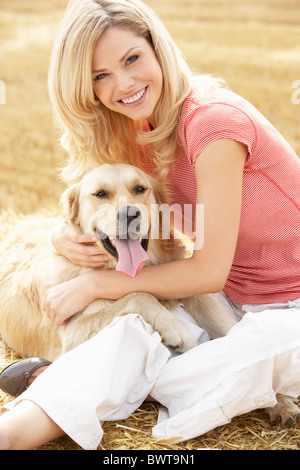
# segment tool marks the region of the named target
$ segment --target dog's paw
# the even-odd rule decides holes
[[[162,335],[162,340],[164,344],[172,349],[177,352],[183,353],[189,350],[198,345],[197,341],[195,339],[191,333],[185,327],[181,326],[181,327],[175,329],[171,328]]]
[[[193,348],[198,345],[198,344],[194,337],[192,336],[188,337],[187,337],[180,343],[175,348],[175,352],[183,353]]]
[[[266,408],[265,412],[266,411],[270,418],[271,422],[281,422],[282,425],[291,425],[295,424],[300,417],[300,409],[297,405],[297,401],[290,397],[279,394],[277,396],[277,404],[272,408]]]

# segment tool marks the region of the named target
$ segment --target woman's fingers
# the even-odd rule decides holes
[[[74,264],[77,265],[90,268],[103,267],[106,262],[112,259],[102,248],[95,244],[97,238],[91,235],[78,233],[74,230],[65,222],[64,222],[55,229],[52,235],[52,242],[54,247],[58,253],[64,256]]]

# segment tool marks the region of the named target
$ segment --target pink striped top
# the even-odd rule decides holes
[[[240,226],[235,254],[231,270],[224,289],[226,293],[232,300],[245,304],[262,304],[284,302],[300,298],[300,161],[293,150],[281,135],[256,108],[235,93],[223,88],[217,88],[211,96],[202,96],[196,84],[192,89],[183,106],[180,125],[178,127],[178,136],[181,148],[177,166],[171,169],[168,176],[171,190],[172,203],[183,204],[192,204],[195,210],[196,198],[196,182],[194,168],[197,157],[208,143],[223,138],[232,139],[247,145],[248,155],[243,172],[242,205]],[[153,171],[149,166],[144,170]]]

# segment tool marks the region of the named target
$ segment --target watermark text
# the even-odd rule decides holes
[[[204,244],[204,204],[185,204],[182,206],[178,204],[169,205],[165,203],[163,204],[152,204],[149,206],[142,204],[132,205],[128,204],[127,198],[122,196],[120,203],[117,208],[111,204],[102,204],[97,213],[97,219],[101,219],[101,227],[97,225],[96,233],[100,239],[111,238],[128,239],[149,238],[153,240],[158,239],[168,240],[172,238],[181,239],[185,236],[195,241],[194,249],[201,249]]]

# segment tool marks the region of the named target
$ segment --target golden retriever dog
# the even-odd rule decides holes
[[[180,303],[213,338],[223,336],[236,322],[212,295],[201,295],[186,299],[175,299],[171,301],[160,301],[146,293],[134,293],[116,301],[100,299],[93,302],[82,311],[72,317],[64,326],[58,327],[48,318],[42,308],[46,289],[87,272],[88,268],[77,266],[63,256],[56,253],[51,242],[52,231],[61,220],[55,218],[29,218],[17,225],[0,244],[1,265],[0,270],[0,335],[8,346],[25,356],[40,356],[52,361],[62,354],[95,335],[117,316],[133,313],[138,314],[160,334],[164,343],[183,353],[198,344],[185,325],[169,311]],[[118,269],[134,277],[144,265],[156,265],[186,256],[185,247],[181,240],[175,237],[171,226],[167,238],[162,238],[164,210],[167,206],[166,195],[161,185],[138,168],[125,164],[104,164],[84,176],[82,180],[65,191],[62,197],[62,204],[68,223],[78,232],[96,235],[98,245],[112,256],[103,269]]]
[[[87,272],[88,268],[77,266],[63,256],[56,254],[51,242],[51,233],[60,221],[56,218],[44,219],[29,218],[16,226],[13,230],[0,244],[1,263],[0,272],[0,331],[2,338],[8,346],[25,356],[40,356],[52,361],[60,355],[95,335],[116,316],[131,313],[138,313],[162,336],[164,343],[183,352],[196,345],[196,341],[183,323],[169,311],[179,305],[179,300],[160,302],[148,293],[133,293],[117,301],[100,299],[90,304],[81,313],[74,315],[63,327],[56,327],[42,309],[46,289]],[[167,239],[161,237],[162,213],[158,210],[165,207],[165,194],[162,187],[153,179],[137,168],[126,164],[104,164],[87,174],[82,180],[65,191],[61,201],[68,222],[76,231],[97,236],[99,246],[113,257],[102,269],[119,269],[131,276],[137,275],[143,264],[150,265],[168,262],[184,255],[184,247],[180,240],[175,238],[171,227]],[[185,307],[214,338],[224,335],[235,322],[212,296],[205,295],[184,300]]]

